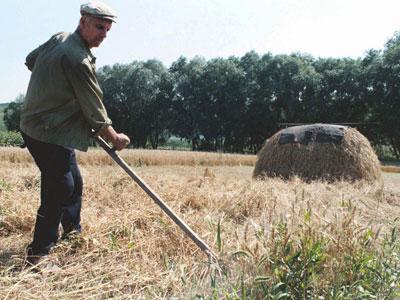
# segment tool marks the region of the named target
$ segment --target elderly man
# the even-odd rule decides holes
[[[112,9],[100,2],[90,2],[81,6],[81,18],[77,30],[73,33],[59,33],[30,53],[26,59],[26,65],[32,72],[21,116],[20,126],[24,140],[41,173],[41,202],[38,210],[33,240],[27,249],[27,263],[34,265],[47,255],[59,238],[59,226],[61,222],[64,236],[81,231],[80,219],[82,190],[82,178],[76,161],[74,149],[87,151],[92,134],[99,135],[111,142],[116,150],[122,150],[131,142],[125,134],[115,132],[102,102],[103,95],[96,78],[95,69],[95,58],[89,49],[100,46],[116,19],[116,14]]]

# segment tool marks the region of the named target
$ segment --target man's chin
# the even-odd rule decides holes
[[[99,47],[103,41],[94,41],[91,46],[91,48]]]

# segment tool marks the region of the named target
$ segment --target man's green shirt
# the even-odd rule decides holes
[[[95,68],[95,58],[85,45],[79,33],[60,33],[55,35],[48,41],[33,51],[27,56],[25,64],[32,72],[21,115],[20,129],[29,136],[40,141],[86,151],[89,145],[91,135],[100,131],[111,123],[103,104],[103,94],[96,77]]]

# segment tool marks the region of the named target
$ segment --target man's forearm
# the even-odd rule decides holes
[[[129,146],[130,141],[129,137],[122,133],[117,133],[111,125],[109,125],[100,130],[99,135],[100,135],[108,141],[112,143],[116,150],[121,150],[127,146],[128,144]]]
[[[104,129],[103,127],[99,133],[102,137],[111,142],[112,142],[117,139],[117,133],[110,124],[109,126],[105,126]]]

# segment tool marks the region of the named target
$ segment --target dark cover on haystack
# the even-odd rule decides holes
[[[326,180],[330,181],[339,180],[357,180],[376,181],[381,179],[381,170],[379,161],[367,138],[355,129],[344,126],[325,124],[311,124],[313,125],[296,126],[287,128],[278,132],[266,141],[263,147],[259,152],[257,162],[252,176],[256,178],[271,177],[281,177],[285,179],[295,176],[299,177],[306,181],[315,180]]]

